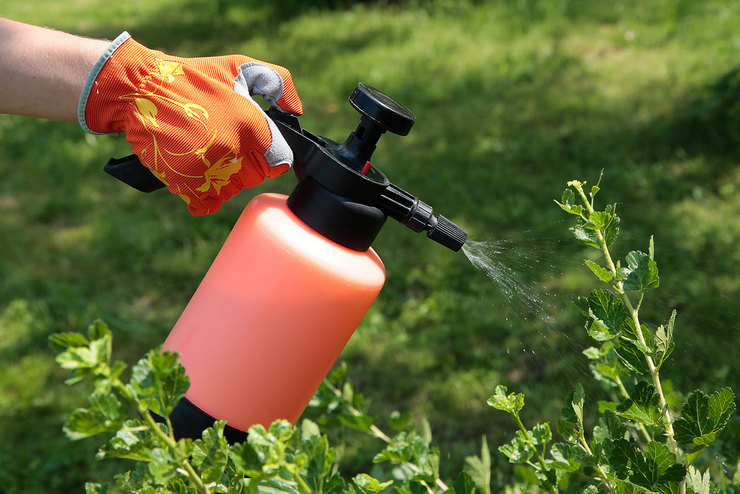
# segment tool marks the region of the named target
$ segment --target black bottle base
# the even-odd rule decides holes
[[[170,416],[170,420],[173,428],[173,433],[176,439],[186,438],[197,439],[201,438],[203,431],[214,424],[216,419],[205,412],[190,402],[187,398],[183,398],[175,408]],[[230,444],[246,441],[247,433],[238,429],[226,425],[224,431],[224,436]],[[161,417],[154,416],[158,421],[162,421]]]

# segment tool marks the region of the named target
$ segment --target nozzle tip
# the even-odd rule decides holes
[[[438,214],[437,219],[437,224],[427,232],[427,237],[454,251],[459,251],[467,239],[467,232],[443,216]]]

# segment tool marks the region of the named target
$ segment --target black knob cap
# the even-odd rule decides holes
[[[359,83],[350,96],[349,100],[352,106],[360,113],[370,119],[384,130],[403,136],[408,134],[415,121],[415,118],[412,112],[399,103],[375,88]]]

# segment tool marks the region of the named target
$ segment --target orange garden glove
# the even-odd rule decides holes
[[[142,46],[123,32],[108,48],[90,72],[79,100],[78,119],[83,129],[94,134],[123,133],[142,163],[175,194],[183,198],[194,216],[213,213],[220,208],[222,201],[229,199],[242,189],[259,184],[267,177],[274,177],[288,170],[294,161],[292,151],[274,124],[250,96],[259,94],[272,105],[290,113],[302,114],[302,107],[288,69],[240,55],[200,58],[174,57]]]

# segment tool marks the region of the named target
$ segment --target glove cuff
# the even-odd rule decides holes
[[[98,132],[91,130],[87,124],[85,115],[88,101],[92,89],[99,74],[103,67],[113,54],[124,42],[130,38],[130,34],[124,31],[113,40],[93,66],[85,81],[78,103],[77,113],[78,121],[83,130],[92,134],[102,134],[105,132]]]
[[[119,98],[125,95],[135,93],[151,67],[155,66],[158,52],[148,49],[131,38],[128,32],[124,31],[112,42],[94,65],[87,77],[78,104],[78,122],[84,131],[94,134],[116,134],[124,131],[126,103]]]

